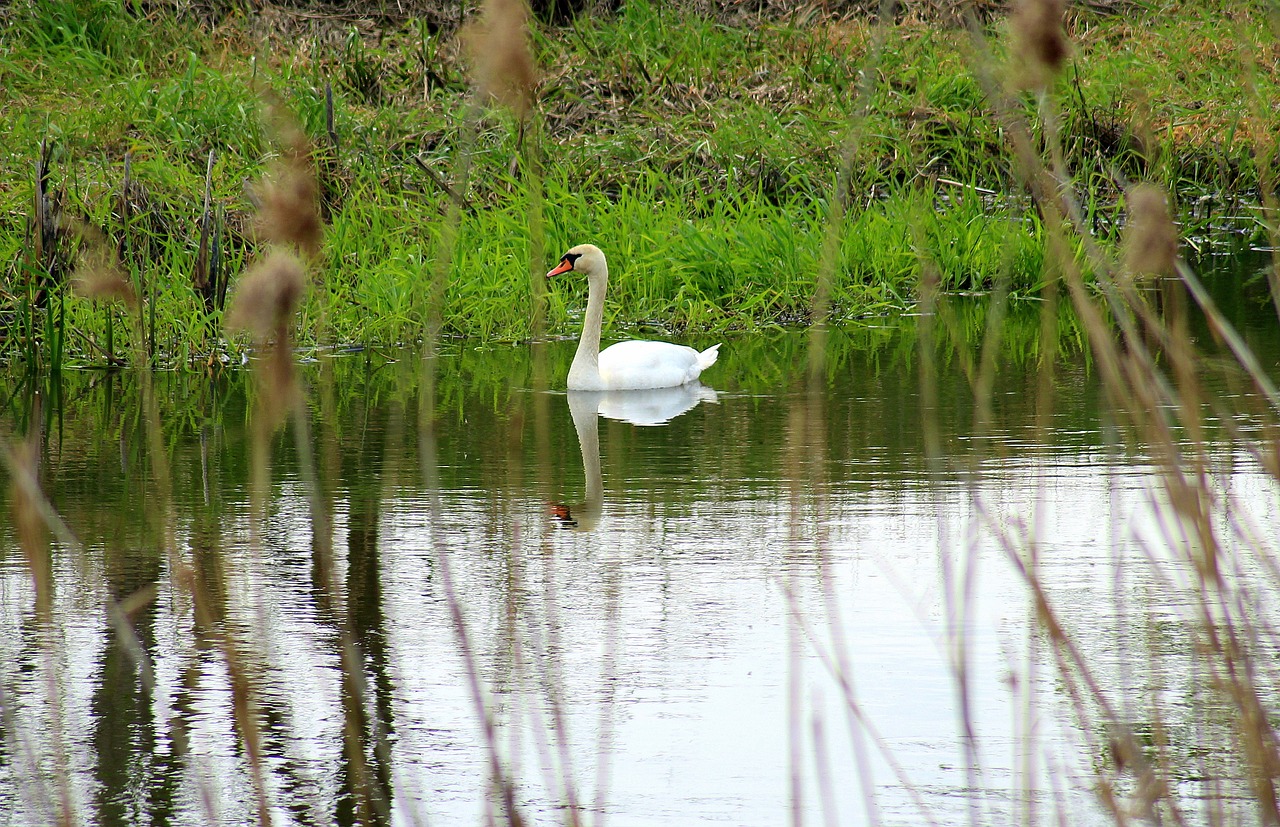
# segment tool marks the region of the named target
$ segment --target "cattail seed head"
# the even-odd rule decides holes
[[[1132,187],[1127,194],[1127,206],[1128,218],[1124,233],[1124,264],[1127,272],[1135,276],[1145,274],[1169,275],[1173,273],[1177,254],[1178,238],[1177,230],[1169,211],[1165,192],[1157,186],[1143,183]]]
[[[272,90],[263,87],[263,120],[281,156],[259,183],[251,188],[251,198],[257,209],[256,227],[259,237],[270,243],[293,246],[310,259],[319,256],[323,240],[323,223],[320,211],[319,190],[311,143],[289,110]]]
[[[133,285],[116,269],[95,269],[79,270],[73,280],[73,287],[76,294],[94,301],[103,301],[107,302],[118,301],[130,308],[136,307],[136,295]]]
[[[73,277],[73,288],[76,294],[93,301],[111,302],[118,301],[130,308],[136,307],[137,299],[133,284],[124,275],[114,257],[101,249],[91,249],[82,256],[82,260]]]
[[[291,245],[309,257],[316,257],[321,249],[323,230],[318,201],[318,189],[314,173],[308,159],[286,158],[274,168],[254,191],[259,207],[257,215],[257,228],[259,236],[271,243]]]
[[[277,249],[246,273],[239,283],[226,321],[230,330],[250,330],[261,349],[266,350],[266,357],[256,374],[258,386],[262,394],[258,411],[268,430],[275,430],[298,401],[300,393],[290,345],[290,327],[292,315],[300,302],[306,282],[304,266],[294,254]]]

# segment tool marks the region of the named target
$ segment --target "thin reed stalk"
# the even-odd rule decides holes
[[[441,585],[464,667],[471,703],[480,722],[491,787],[497,797],[502,817],[513,827],[525,823],[515,799],[515,782],[500,755],[497,726],[486,701],[473,645],[454,580],[450,558],[438,530],[441,516],[440,491],[436,453],[436,376],[443,301],[458,238],[465,196],[451,198],[439,236],[438,252],[428,292],[418,412],[419,461],[423,484],[428,494],[427,530],[440,574]],[[530,107],[534,68],[528,49],[524,6],[514,0],[490,0],[481,19],[466,35],[477,63],[478,95],[468,106],[463,120],[453,192],[466,193],[481,111],[480,95],[491,95],[514,110],[523,124]],[[576,818],[576,808],[570,808],[571,818]],[[536,174],[538,188],[542,177]]]

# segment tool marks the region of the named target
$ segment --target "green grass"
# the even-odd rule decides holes
[[[936,268],[946,291],[979,291],[1006,283],[1015,296],[1035,294],[1043,280],[1043,227],[1012,173],[1000,123],[989,112],[965,32],[908,20],[892,27],[880,63],[870,66],[871,29],[858,22],[774,20],[737,28],[661,5],[627,2],[616,17],[584,16],[566,28],[536,30],[533,41],[543,76],[537,114],[524,147],[509,114],[475,108],[457,38],[411,21],[370,38],[338,24],[254,38],[246,20],[232,16],[213,29],[159,14],[135,18],[132,4],[65,0],[15,7],[0,39],[0,119],[0,273],[0,355],[17,356],[24,338],[10,323],[23,296],[33,157],[42,138],[54,143],[51,188],[65,190],[64,210],[117,235],[112,212],[127,151],[152,209],[134,225],[152,253],[134,268],[154,316],[157,359],[177,363],[226,347],[191,287],[207,153],[216,151],[212,196],[228,215],[226,244],[233,281],[257,252],[244,184],[260,177],[274,152],[254,84],[270,84],[323,147],[326,82],[335,89],[339,200],[297,329],[301,342],[403,343],[422,338],[449,199],[413,162],[415,155],[466,197],[441,312],[446,334],[509,342],[535,334],[530,272],[550,265],[565,246],[591,239],[609,253],[612,273],[606,336],[632,329],[719,331],[804,322],[809,312],[843,142],[852,126],[858,130],[832,303],[837,320],[911,307],[924,262]],[[1121,213],[1117,175],[1151,178],[1175,191],[1180,205],[1212,193],[1221,206],[1257,200],[1256,153],[1280,125],[1269,107],[1240,106],[1240,100],[1271,100],[1276,90],[1264,17],[1205,13],[1189,3],[1113,16],[1079,14],[1074,20],[1076,59],[1058,88],[1067,151],[1083,200],[1104,244],[1111,244]],[[67,345],[74,358],[104,361],[108,313],[73,297],[66,302]],[[548,332],[570,336],[585,299],[581,285],[564,283],[550,290]],[[529,146],[542,155],[546,239],[530,219]],[[862,69],[875,73],[866,118],[852,119]],[[112,348],[128,348],[128,325],[111,325]],[[529,261],[541,241],[547,261]],[[458,181],[466,153],[471,175]]]

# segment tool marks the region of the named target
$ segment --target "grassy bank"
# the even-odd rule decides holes
[[[726,23],[664,5],[627,3],[617,12],[531,32],[540,78],[526,129],[506,110],[476,101],[460,33],[413,18],[376,20],[284,9],[200,19],[85,0],[12,6],[0,42],[0,262],[4,262],[0,351],[102,361],[123,356],[131,335],[122,314],[69,296],[75,235],[88,224],[125,249],[124,263],[141,297],[142,336],[158,361],[187,361],[224,348],[220,305],[195,291],[207,171],[210,191],[208,254],[216,242],[229,289],[257,253],[247,184],[261,177],[275,150],[261,116],[260,88],[273,89],[316,144],[328,223],[324,249],[296,325],[303,342],[416,342],[432,312],[432,273],[447,269],[440,314],[444,332],[499,341],[535,335],[543,298],[538,276],[567,245],[589,239],[607,248],[614,274],[606,335],[634,328],[717,331],[805,321],[809,317],[837,186],[847,186],[828,298],[838,319],[912,306],[923,267],[932,269],[944,290],[985,290],[1000,282],[1019,294],[1036,293],[1046,279],[1040,217],[1013,171],[1014,160],[982,80],[1005,88],[1004,22],[991,19],[982,46],[962,29],[909,16],[879,29],[863,19],[827,19],[810,14]],[[1171,191],[1188,239],[1213,239],[1224,222],[1247,234],[1261,232],[1247,205],[1259,203],[1277,129],[1275,47],[1260,8],[1126,5],[1123,15],[1074,10],[1067,16],[1074,53],[1051,96],[1077,193],[1096,237],[1110,250],[1124,216],[1123,182],[1151,179]],[[33,255],[34,165],[47,141],[49,204],[60,216],[52,259]],[[559,285],[544,299],[548,332],[571,335],[585,296],[581,285]],[[1034,118],[1038,101],[1025,93],[1015,99]],[[131,181],[123,204],[126,156]]]

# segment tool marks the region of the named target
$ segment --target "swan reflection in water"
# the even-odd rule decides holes
[[[717,393],[695,381],[680,386],[643,390],[567,391],[567,399],[581,451],[585,480],[585,502],[578,504],[552,504],[551,509],[553,519],[563,528],[589,531],[599,523],[603,504],[603,487],[600,456],[598,420],[600,416],[641,426],[660,426],[690,410],[703,401],[717,402]]]

